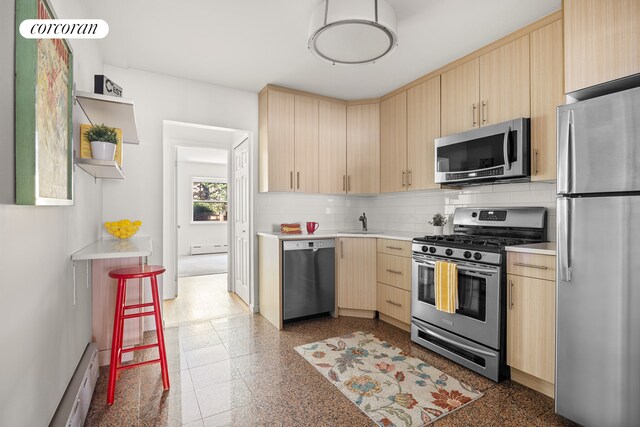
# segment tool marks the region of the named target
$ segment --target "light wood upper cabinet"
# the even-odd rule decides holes
[[[522,117],[530,117],[530,86],[529,35],[525,35],[480,57],[480,127]]]
[[[377,303],[376,292],[376,238],[339,238],[337,242],[338,288],[338,307],[344,309],[351,309],[375,311]]]
[[[379,103],[347,105],[347,192],[352,194],[373,193],[379,193],[380,189],[380,112]]]
[[[441,120],[440,107],[440,76],[437,76],[407,91],[407,156],[408,190],[419,190],[440,188],[439,184],[434,184],[435,152],[434,140],[440,136],[440,124]]]
[[[640,72],[640,3],[636,0],[564,0],[565,68],[565,88],[567,93],[630,75]]]
[[[556,127],[557,121],[556,108],[564,103],[563,37],[562,20],[557,21],[531,33],[530,38],[531,60],[531,181],[551,180],[556,178]]]
[[[508,365],[525,373],[541,379],[549,383],[554,384],[555,356],[555,281],[551,281],[508,274],[507,341],[507,361]]]
[[[260,191],[287,192],[294,191],[294,171],[295,167],[294,154],[294,138],[295,98],[293,94],[264,89],[259,96],[259,139]]]
[[[444,136],[468,130],[479,127],[479,111],[480,93],[479,66],[480,60],[476,58],[442,74],[441,77],[441,134]]]
[[[522,117],[530,117],[530,87],[529,34],[521,37],[446,72],[441,75],[442,94],[441,99],[441,132],[443,136]]]
[[[385,100],[380,103],[380,156],[381,160],[380,177],[380,193],[390,192],[405,191],[408,183],[407,170],[407,92],[405,91]]]
[[[317,98],[299,95],[295,95],[295,117],[294,124],[295,158],[294,179],[296,192],[318,193],[318,164],[319,142],[319,102]]]
[[[342,103],[323,100],[319,100],[319,143],[320,147],[318,156],[319,164],[319,192],[327,194],[343,193],[346,192],[346,172],[347,168],[346,159],[347,152],[346,141],[346,105]]]

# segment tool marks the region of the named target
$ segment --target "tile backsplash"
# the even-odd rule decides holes
[[[256,231],[272,231],[278,229],[280,223],[289,222],[298,222],[302,224],[307,221],[318,221],[322,230],[339,230],[359,228],[358,216],[363,212],[367,213],[369,229],[397,230],[414,232],[418,235],[432,233],[432,226],[427,223],[435,213],[442,213],[449,218],[445,233],[452,233],[452,216],[456,207],[490,207],[535,206],[546,207],[548,211],[547,220],[548,240],[556,241],[556,182],[547,183],[527,182],[466,187],[462,189],[445,189],[367,196],[320,195],[277,193],[259,194],[256,199]]]

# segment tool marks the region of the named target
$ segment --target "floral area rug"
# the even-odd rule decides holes
[[[436,420],[482,396],[482,393],[472,387],[449,376],[421,360],[409,356],[403,351],[367,333],[356,332],[350,334],[296,347],[296,351],[300,354],[329,380],[361,410],[380,426],[423,426]]]

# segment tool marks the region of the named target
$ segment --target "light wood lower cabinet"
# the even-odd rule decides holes
[[[374,318],[377,303],[376,294],[376,238],[338,238],[337,243],[337,248],[336,252],[338,277],[338,300],[339,314],[342,315]]]
[[[411,309],[411,292],[381,283],[377,283],[377,309],[380,313],[390,317],[408,325],[410,323]]]
[[[513,260],[509,260],[507,283],[507,364],[511,367],[512,379],[549,396],[553,398],[555,374],[555,353],[556,285],[555,280],[546,280],[538,278],[513,275]],[[555,262],[555,256],[537,255],[535,256],[548,258],[550,262]],[[522,255],[531,256],[533,254],[517,254],[519,261],[523,259]],[[527,260],[531,263],[539,262],[535,260]],[[515,255],[508,252],[508,257]]]
[[[377,278],[378,282],[385,283],[398,288],[410,291],[411,289],[411,258],[408,258],[400,256],[378,253],[377,258]]]

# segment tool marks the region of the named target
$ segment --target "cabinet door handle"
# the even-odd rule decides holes
[[[386,246],[387,249],[398,250],[402,250],[402,247]]]
[[[538,151],[536,148],[534,151],[534,175],[538,175]]]
[[[293,179],[293,171],[290,171],[290,188],[292,189],[294,188]]]
[[[407,174],[408,176],[408,186],[409,188],[412,184],[412,170],[408,170]]]
[[[391,300],[386,300],[386,302],[390,304],[398,307],[402,307],[402,304],[395,302]]]
[[[351,177],[349,174],[347,177],[347,191],[350,192],[351,192]]]
[[[405,188],[406,186],[406,172],[404,169],[402,172],[402,187]]]
[[[296,172],[297,184],[297,189],[300,189],[300,172]]]
[[[344,243],[341,239],[340,243],[341,259],[344,258]]]
[[[549,268],[546,266],[537,265],[531,264],[516,262],[514,262],[513,265],[515,266],[531,268],[539,269],[543,270],[547,270]]]
[[[341,191],[346,191],[346,175],[343,175],[343,190]]]
[[[486,101],[482,101],[482,124],[483,124],[487,123],[488,119],[488,108],[487,103]]]
[[[401,275],[404,274],[400,271],[393,270],[389,269],[385,270],[390,273],[395,274]]]
[[[472,106],[472,111],[473,127],[476,127],[478,123],[477,116],[478,111],[478,107],[476,103],[473,103]]]
[[[510,279],[509,284],[509,305],[510,309],[512,309],[514,304],[513,303],[513,283]]]

